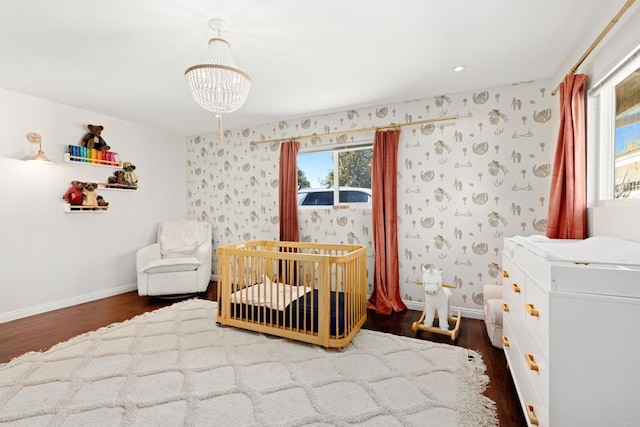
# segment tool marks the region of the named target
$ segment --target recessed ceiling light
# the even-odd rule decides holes
[[[453,70],[456,72],[464,71],[465,67],[460,65],[461,66],[456,66]]]

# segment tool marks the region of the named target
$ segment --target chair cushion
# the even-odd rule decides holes
[[[199,234],[200,225],[198,221],[194,220],[169,220],[161,223],[159,230],[159,237],[160,249],[162,254],[175,253],[189,254],[196,251],[201,242]]]
[[[186,257],[182,258],[170,258],[151,261],[141,268],[140,271],[150,274],[196,270],[202,263],[202,262],[193,257]]]
[[[502,328],[503,320],[502,299],[493,299],[485,301],[484,307],[485,322]]]

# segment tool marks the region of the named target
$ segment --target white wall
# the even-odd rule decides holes
[[[163,219],[186,217],[186,145],[184,137],[149,129],[111,117],[0,89],[0,201],[0,322],[135,289],[135,251],[154,240],[157,223]],[[62,197],[72,180],[104,182],[117,169],[62,162],[67,144],[78,145],[89,123],[104,125],[103,138],[122,158],[136,165],[140,184],[137,191],[98,191],[111,205],[106,213],[64,213]],[[56,163],[50,166],[30,163],[23,161],[37,152],[37,145],[29,143],[26,138],[27,132],[39,132],[42,136],[44,153]]]
[[[605,235],[636,240],[640,241],[640,233],[635,223],[640,216],[640,206],[627,207],[621,206],[596,206],[596,195],[597,164],[595,160],[596,147],[595,134],[596,118],[594,109],[587,112],[590,154],[588,161],[588,191],[589,195],[588,226],[590,235]],[[640,6],[636,3],[625,14],[598,46],[587,58],[576,72],[588,75],[588,88],[595,85],[640,45]],[[586,28],[583,43],[567,59],[565,63],[555,76],[554,81],[559,82],[621,8],[625,1],[618,0],[614,2],[603,2],[603,11],[600,25]]]
[[[576,71],[589,76],[588,85],[591,86],[599,81],[629,53],[640,44],[640,8],[638,4],[634,4],[625,14]],[[567,58],[554,77],[554,82],[559,83],[570,69],[620,10],[626,0],[602,2],[602,11],[599,24],[584,28],[584,35],[581,43]]]

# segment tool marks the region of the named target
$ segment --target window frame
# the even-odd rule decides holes
[[[622,206],[629,207],[640,206],[640,198],[627,198],[615,199],[615,105],[616,101],[615,90],[616,86],[634,72],[640,68],[640,50],[636,49],[633,53],[629,55],[589,91],[587,111],[592,111],[595,120],[587,120],[591,124],[587,134],[592,136],[592,143],[588,144],[588,156],[596,161],[588,164],[595,169],[594,178],[587,181],[595,184],[595,189],[591,192],[594,204],[601,207]],[[588,176],[590,175],[588,167]]]
[[[340,188],[349,190],[360,187],[341,186],[339,182],[339,153],[344,152],[369,149],[373,150],[374,140],[369,138],[348,144],[343,144],[339,146],[328,145],[322,146],[315,146],[301,148],[298,153],[298,156],[308,154],[323,152],[331,152],[333,156],[333,166],[334,180],[338,181],[338,185],[332,186],[333,194],[333,205],[302,205],[298,204],[298,209],[317,209],[321,208],[330,209],[350,208],[371,209],[373,203],[369,202],[340,202]],[[318,189],[318,187],[308,187],[312,189]]]

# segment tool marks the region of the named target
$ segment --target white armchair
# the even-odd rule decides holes
[[[138,250],[136,255],[137,283],[139,296],[150,295],[155,296],[198,293],[206,291],[211,278],[212,250],[212,235],[210,223],[193,220],[179,220],[175,221],[164,221],[158,227],[158,238],[156,243]]]
[[[503,286],[499,285],[490,285],[488,284],[483,286],[484,312],[484,320],[488,336],[493,346],[499,348],[503,348],[503,343],[502,339],[503,331],[503,311],[502,304]]]

